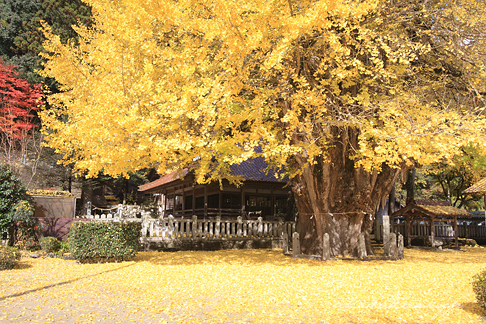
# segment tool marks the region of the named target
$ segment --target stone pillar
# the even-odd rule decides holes
[[[284,232],[284,219],[283,217],[279,217],[278,222],[277,228],[278,234],[279,236],[283,234]]]
[[[203,235],[203,221],[198,221],[197,224],[197,231],[196,235],[200,237],[204,236]]]
[[[91,203],[89,200],[86,204],[86,214],[87,216],[91,216]]]
[[[153,237],[154,235],[154,221],[152,220],[146,219],[145,222],[148,222],[149,225],[148,234],[149,237]]]
[[[242,235],[242,216],[238,216],[237,219],[237,237],[241,237]]]
[[[192,218],[192,236],[194,239],[197,235],[197,229],[198,231],[197,225],[198,227],[197,215],[193,215]]]
[[[434,219],[435,218],[431,217],[430,225],[431,233],[430,240],[431,238],[431,244],[432,248],[435,248],[435,228]]]
[[[292,238],[293,252],[292,250],[293,257],[296,257],[301,254],[300,249],[300,243],[299,234],[298,232],[294,232],[292,236]]]
[[[120,204],[118,206],[117,214],[118,212],[118,216],[121,220],[123,217],[123,206],[124,205]]]
[[[174,219],[173,215],[169,215],[168,218],[168,232],[169,238],[172,238],[174,233]]]
[[[404,257],[404,238],[402,234],[399,234],[398,237],[398,259],[403,259]]]
[[[394,259],[397,259],[397,241],[396,234],[394,233],[390,233],[388,246],[389,256]]]
[[[282,233],[282,240],[283,254],[288,254],[289,252],[289,238],[287,233]]]
[[[141,226],[142,224],[142,237],[146,237],[147,235],[148,226],[147,221],[142,221]]]
[[[390,231],[390,227],[389,216],[387,215],[383,215],[383,237],[384,249],[384,253],[387,257],[388,256],[390,255],[389,246],[388,242],[389,242]]]
[[[367,257],[365,241],[364,234],[362,233],[361,232],[358,236],[358,255],[359,259],[363,259]]]
[[[378,219],[375,219],[374,227],[375,239],[377,242],[381,242],[382,238],[382,234],[380,226]]]
[[[259,237],[263,236],[263,220],[261,216],[257,219],[258,224],[257,231],[257,236]]]
[[[330,260],[330,240],[328,232],[323,235],[323,253],[322,260]]]
[[[220,237],[220,233],[221,219],[218,215],[216,218],[215,232],[214,234],[216,238],[219,238]]]

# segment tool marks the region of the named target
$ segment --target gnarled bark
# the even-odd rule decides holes
[[[343,138],[342,132],[346,132],[346,137],[349,141],[349,145],[342,141],[334,141],[328,151],[328,155],[317,160],[315,164],[310,164],[305,167],[302,173],[293,180],[293,189],[299,214],[299,221],[301,249],[304,254],[322,254],[322,239],[325,232],[330,235],[331,256],[357,255],[358,235],[364,233],[368,254],[374,254],[370,241],[370,235],[374,221],[373,214],[382,200],[386,199],[400,170],[383,165],[381,171],[370,173],[355,165],[354,160],[350,159],[350,146],[357,146],[358,130],[349,129],[344,130],[336,127],[333,131],[334,138]],[[305,161],[297,157],[294,162],[298,168]]]

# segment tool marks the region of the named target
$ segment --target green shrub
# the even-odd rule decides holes
[[[0,236],[4,237],[8,235],[8,245],[13,246],[19,239],[22,235],[25,240],[27,236],[31,236],[36,225],[33,217],[33,206],[28,200],[25,189],[20,180],[6,165],[0,165]]]
[[[472,286],[474,292],[476,296],[477,303],[479,304],[481,308],[486,309],[486,269],[484,269],[473,277]]]
[[[70,228],[69,239],[69,247],[73,258],[81,262],[122,261],[133,257],[140,248],[141,224],[133,222],[109,222],[93,221],[91,222],[73,222]]]
[[[40,240],[40,245],[42,250],[48,253],[54,253],[60,250],[61,248],[61,243],[57,238],[53,237],[42,237]]]
[[[65,240],[61,242],[61,246],[59,250],[62,254],[67,253],[71,252],[70,251],[69,246],[69,242],[67,238]]]
[[[19,250],[15,248],[6,246],[0,246],[0,270],[13,269],[17,262],[21,258],[21,254]]]

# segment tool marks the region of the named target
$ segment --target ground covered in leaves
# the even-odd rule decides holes
[[[210,252],[141,252],[133,261],[107,264],[79,264],[74,261],[50,258],[22,259],[16,270],[0,271],[0,323],[48,322],[65,323],[121,322],[162,323],[361,323],[483,323],[486,315],[476,304],[470,283],[473,275],[486,267],[486,249],[477,247],[454,251],[429,251],[406,249],[404,261],[336,261],[324,262],[312,260],[295,259],[282,255],[281,250],[234,250]]]

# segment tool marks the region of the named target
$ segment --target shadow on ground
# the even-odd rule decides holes
[[[459,307],[464,310],[475,315],[481,316],[483,321],[486,321],[486,310],[482,309],[477,303],[468,302],[466,303],[461,303]]]
[[[98,276],[101,274],[118,271],[119,270],[123,268],[126,268],[134,265],[134,263],[132,263],[117,268],[99,272],[92,274],[75,278],[73,279],[44,286],[33,289],[32,289],[17,293],[0,297],[0,301],[7,300],[5,299],[12,298],[22,296],[40,291],[54,287],[60,286],[72,283],[86,278]]]

